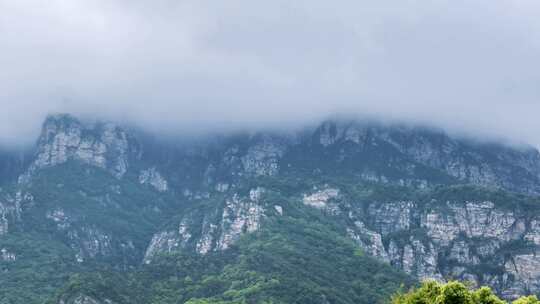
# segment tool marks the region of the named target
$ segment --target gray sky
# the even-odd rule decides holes
[[[132,121],[154,130],[185,132],[244,127],[255,128],[280,126],[311,121],[335,113],[372,115],[436,125],[473,134],[505,137],[540,145],[540,0],[396,0],[356,1],[283,0],[263,1],[147,0],[0,0],[0,143],[27,143],[33,141],[44,116],[51,112],[64,112]]]

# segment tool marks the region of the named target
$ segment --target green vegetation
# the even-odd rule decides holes
[[[392,304],[505,304],[507,303],[495,295],[489,287],[482,287],[476,290],[471,290],[461,282],[453,281],[444,284],[433,281],[423,282],[421,287],[412,290],[406,293],[399,293],[393,296],[392,300]],[[512,302],[512,304],[540,304],[536,296],[522,297]]]
[[[24,253],[24,256],[19,256],[16,261],[10,262],[3,262],[0,258],[0,304],[39,303],[39,298],[43,296],[52,294],[62,286],[68,278],[71,273],[82,270],[82,268],[72,262],[71,249],[62,243],[43,235],[31,233],[23,236],[17,234],[2,236],[0,244],[0,248],[6,248],[11,252]]]
[[[200,182],[209,163],[205,159],[170,165],[165,171],[172,190],[166,193],[159,193],[147,185],[139,185],[137,170],[131,171],[122,179],[116,179],[104,170],[72,162],[36,172],[31,184],[23,186],[35,197],[32,205],[22,205],[22,220],[10,223],[10,232],[0,238],[0,247],[17,253],[17,261],[0,261],[0,304],[41,304],[45,302],[55,304],[61,299],[67,304],[81,294],[100,300],[108,299],[117,304],[195,304],[214,303],[227,304],[254,303],[341,304],[386,303],[399,288],[408,288],[416,284],[414,279],[366,255],[347,237],[345,228],[356,220],[363,221],[368,229],[376,229],[367,212],[368,205],[400,201],[413,201],[421,208],[448,208],[446,203],[463,204],[467,201],[492,201],[498,206],[518,212],[537,210],[540,206],[538,198],[468,185],[457,185],[456,181],[436,170],[423,166],[415,166],[414,177],[443,185],[432,188],[420,189],[410,186],[398,186],[395,182],[407,172],[400,164],[403,160],[391,147],[383,146],[383,151],[366,150],[337,161],[338,150],[329,151],[316,146],[307,155],[304,150],[292,151],[282,160],[280,176],[248,176],[232,177],[229,171],[216,166],[215,181],[231,182],[229,192],[217,192],[212,182]],[[207,214],[219,227],[224,201],[234,195],[249,197],[250,189],[265,187],[265,197],[260,203],[266,210],[260,231],[245,235],[229,249],[204,255],[193,254],[194,241],[185,250],[159,256],[148,265],[141,264],[145,250],[155,232],[177,229],[179,219],[189,215],[192,222],[202,222]],[[487,287],[471,292],[459,283],[439,284],[431,282],[408,293],[395,295],[394,304],[427,303],[504,304]],[[326,188],[338,188],[340,196],[331,200],[342,209],[338,214],[307,207],[301,203],[302,195]],[[110,247],[96,249],[97,254],[80,262],[75,261],[83,242],[98,234],[106,236]],[[418,228],[390,233],[383,242],[387,245],[390,239],[403,246],[413,238],[423,242],[427,236],[424,228]],[[530,251],[530,244],[519,239],[498,249],[501,254]],[[386,184],[362,179],[357,172],[373,172],[386,175],[391,182]],[[471,268],[478,273],[494,273],[501,270],[488,260]],[[49,215],[58,209],[66,214],[67,219],[52,220]],[[514,302],[518,304],[539,304],[535,297],[527,297]],[[274,210],[276,204],[286,211],[280,217]],[[188,188],[194,195],[189,198],[181,192]],[[361,211],[351,218],[348,211],[354,209]],[[201,232],[194,231],[192,236],[195,241]],[[97,234],[87,236],[88,229],[93,229]],[[17,191],[4,186],[4,191]]]
[[[203,255],[183,253],[164,255],[151,264],[134,271],[121,274],[103,273],[74,276],[63,290],[59,292],[59,297],[81,294],[92,296],[99,299],[110,299],[118,303],[153,303],[157,304],[180,303],[200,304],[205,303],[294,303],[303,304],[332,303],[353,304],[382,303],[401,286],[411,286],[414,282],[411,278],[365,255],[347,239],[322,224],[284,217],[268,223],[267,228],[258,233],[247,235],[226,252]]]
[[[350,219],[307,207],[300,203],[301,195],[325,186],[339,188],[342,197],[334,203],[341,204],[343,200],[357,206],[400,200],[410,200],[436,208],[445,208],[446,201],[461,203],[465,200],[489,200],[509,208],[527,208],[537,202],[526,197],[477,187],[455,185],[436,188],[432,191],[364,182],[354,182],[348,176],[329,175],[320,177],[291,172],[278,178],[266,177],[247,179],[238,183],[234,192],[247,197],[250,189],[261,186],[267,189],[262,203],[267,210],[273,210],[273,205],[281,205],[287,213],[283,216],[267,216],[259,232],[246,235],[231,248],[223,252],[198,255],[189,250],[161,256],[148,265],[141,265],[143,254],[153,233],[162,229],[176,227],[178,216],[191,215],[194,222],[201,221],[204,214],[212,214],[223,202],[227,193],[213,193],[210,198],[187,202],[174,194],[162,194],[138,183],[134,177],[118,180],[103,170],[74,163],[39,171],[27,190],[33,194],[35,201],[32,207],[23,206],[24,221],[10,227],[10,233],[0,239],[0,247],[19,253],[15,262],[0,262],[0,268],[6,275],[0,276],[1,304],[40,303],[54,294],[49,303],[57,303],[60,298],[68,300],[82,294],[101,299],[109,299],[119,304],[218,303],[383,303],[401,286],[409,287],[416,283],[412,278],[366,255],[345,236],[345,221]],[[98,255],[81,263],[75,261],[76,250],[69,246],[76,241],[46,216],[50,211],[62,209],[69,218],[70,230],[82,234],[81,227],[93,227],[113,237],[108,255]],[[421,228],[414,230],[397,232],[388,237],[396,241],[407,242],[413,233],[418,240],[426,236]],[[526,250],[530,244],[518,242],[503,250]],[[127,251],[123,245],[133,239],[133,248]]]
[[[139,264],[149,240],[154,232],[159,228],[170,208],[179,209],[167,195],[161,195],[128,179],[118,180],[103,170],[78,164],[73,162],[40,171],[22,193],[32,193],[33,202],[24,202],[21,208],[23,221],[15,221],[10,223],[8,234],[0,236],[0,248],[16,254],[16,261],[0,261],[0,304],[41,303],[65,285],[71,275],[100,271],[129,269]],[[93,232],[105,235],[112,240],[107,248],[96,247],[96,255],[92,259],[86,258],[83,263],[76,262],[76,255],[84,240],[93,237]],[[64,214],[55,220],[50,219],[53,211],[60,211]],[[6,186],[3,191],[15,192]]]

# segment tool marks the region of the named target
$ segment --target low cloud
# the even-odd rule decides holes
[[[156,132],[210,132],[216,130],[293,126],[320,119],[333,114],[365,115],[428,124],[480,136],[500,137],[540,145],[540,59],[540,2],[535,0],[419,1],[318,1],[205,1],[49,0],[0,0],[0,142],[4,144],[24,144],[34,141],[46,113],[61,112],[133,122]]]

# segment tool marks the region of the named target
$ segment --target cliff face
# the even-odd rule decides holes
[[[219,184],[219,178],[236,179],[241,176],[273,176],[291,171],[308,169],[323,173],[325,169],[343,170],[343,174],[354,175],[356,179],[406,186],[423,187],[451,182],[468,183],[488,187],[496,187],[527,194],[540,194],[540,152],[531,148],[516,149],[496,144],[483,144],[465,140],[454,139],[441,132],[427,129],[399,126],[390,126],[353,122],[325,122],[320,127],[310,130],[277,134],[263,133],[227,137],[209,138],[201,144],[190,146],[189,142],[180,148],[174,145],[160,145],[151,148],[160,152],[151,154],[149,149],[145,149],[145,141],[139,141],[120,126],[110,123],[84,124],[69,115],[50,116],[45,122],[31,164],[20,178],[23,182],[36,170],[51,167],[71,161],[77,161],[107,170],[117,178],[122,178],[128,171],[130,164],[137,167],[141,162],[151,164],[139,172],[139,180],[165,192],[167,180],[159,173],[160,162],[170,164],[162,171],[171,171],[171,167],[199,171],[191,177],[198,184]],[[185,183],[186,176],[178,174],[175,179]]]
[[[365,252],[420,279],[433,278],[439,280],[457,278],[491,286],[506,298],[529,293],[540,293],[540,260],[536,255],[540,242],[540,154],[532,148],[517,149],[496,144],[482,144],[455,138],[429,129],[356,122],[326,122],[317,127],[299,132],[244,134],[211,137],[195,142],[184,141],[180,143],[154,141],[112,123],[85,124],[68,115],[58,115],[47,118],[32,158],[12,165],[7,156],[4,167],[19,168],[20,175],[17,182],[6,184],[0,192],[0,260],[11,272],[30,255],[31,247],[19,246],[13,241],[37,235],[63,245],[73,264],[83,268],[93,262],[106,263],[116,269],[133,269],[143,264],[150,265],[164,253],[191,252],[202,255],[227,251],[244,236],[265,230],[265,222],[282,217],[303,217],[313,212],[320,213]],[[92,303],[99,300],[81,294],[79,298],[70,298],[68,302]]]
[[[13,223],[21,219],[22,210],[23,206],[30,205],[33,203],[34,198],[30,193],[26,192],[18,191],[14,193],[7,193],[0,190],[0,236],[7,234],[10,230],[10,223]]]
[[[193,250],[200,254],[206,254],[211,251],[216,251],[225,250],[228,248],[245,233],[255,232],[260,228],[262,219],[265,215],[264,207],[260,200],[264,189],[260,188],[250,189],[249,196],[245,197],[241,197],[237,194],[224,198],[224,204],[212,210],[206,210],[202,213],[199,209],[186,214],[169,230],[162,231],[154,235],[145,253],[144,262],[149,264],[156,255],[184,250]],[[193,220],[202,218],[202,220]]]
[[[358,204],[343,197],[319,198],[316,207],[326,210],[330,216],[340,216],[349,221],[347,232],[365,251],[394,266],[421,279],[434,279],[439,280],[458,279],[472,282],[478,285],[489,285],[506,298],[515,298],[520,295],[540,292],[539,251],[539,225],[540,215],[537,211],[526,210],[517,204],[513,206],[499,206],[490,201],[440,201],[435,193],[418,201],[408,201],[374,202]]]
[[[523,294],[540,292],[540,264],[536,254],[540,244],[538,234],[540,214],[536,208],[527,208],[510,198],[505,202],[494,203],[487,198],[480,201],[465,188],[461,190],[462,198],[447,201],[436,194],[423,198],[422,202],[413,200],[403,201],[384,200],[379,202],[356,200],[341,194],[340,188],[323,187],[320,191],[293,194],[300,197],[297,202],[322,211],[345,223],[346,234],[368,253],[420,279],[445,280],[455,278],[491,286],[506,298],[513,298]],[[267,162],[248,167],[247,173],[274,175],[280,170],[289,171],[300,164],[290,163],[290,156],[297,149],[307,150],[306,145],[316,149],[323,146],[320,158],[327,162],[315,164],[315,170],[329,164],[339,168],[361,154],[367,155],[371,149],[381,149],[383,155],[394,168],[365,165],[352,179],[388,185],[412,186],[416,189],[424,189],[438,182],[430,179],[424,171],[430,169],[449,176],[448,181],[517,191],[529,194],[538,192],[539,154],[534,150],[517,151],[503,146],[488,146],[457,140],[438,134],[404,128],[388,129],[351,124],[346,126],[325,123],[310,137],[305,137],[287,146],[277,143],[271,148],[256,151],[270,151],[265,156],[263,152],[255,158]],[[257,201],[241,204],[227,202],[227,206],[235,206],[232,229],[228,231],[222,225],[229,213],[223,209],[223,219],[211,221],[207,216],[196,230],[201,232],[195,250],[201,254],[226,248],[216,239],[234,241],[240,233],[256,230],[261,225],[247,225],[265,208],[256,206]],[[185,219],[179,222],[176,230],[163,231],[155,235],[144,258],[147,264],[157,252],[169,252],[186,248],[197,233],[189,232],[192,227]],[[272,210],[272,214],[287,213],[277,204]],[[272,147],[272,143],[266,142],[265,147]]]
[[[404,171],[419,177],[423,175],[418,170],[418,165],[441,171],[463,183],[469,183],[489,187],[498,187],[513,191],[534,194],[540,193],[540,155],[537,150],[530,148],[514,149],[501,145],[476,143],[472,141],[452,138],[441,132],[427,129],[399,126],[385,127],[355,123],[343,123],[325,122],[316,132],[319,142],[328,149],[348,143],[352,143],[355,148],[366,151],[375,146],[375,150],[393,150],[403,157],[402,163],[393,164],[396,168],[403,167]],[[377,176],[373,180],[386,181],[389,177]],[[434,183],[428,176],[423,178],[421,182]],[[396,155],[390,160],[396,160]]]
[[[441,201],[437,193],[423,198],[419,201],[398,201],[380,202],[351,200],[336,188],[326,188],[310,193],[305,193],[297,199],[297,203],[322,211],[326,216],[344,224],[345,234],[369,254],[420,279],[435,279],[441,281],[456,279],[472,282],[477,285],[489,285],[506,298],[516,298],[521,295],[540,292],[540,210],[525,209],[516,202],[509,201],[510,205],[497,205],[489,200],[475,201]],[[236,198],[226,203],[226,207],[217,214],[213,213],[201,222],[194,223],[189,220],[196,217],[188,213],[173,229],[163,231],[154,235],[145,255],[145,263],[151,263],[153,258],[160,254],[190,249],[204,255],[211,250],[224,250],[242,234],[255,231],[261,227],[262,213],[267,212],[268,216],[281,216],[289,211],[278,205],[268,210],[268,202],[253,200],[240,201]]]
[[[77,161],[108,170],[119,179],[127,172],[129,156],[136,154],[133,145],[130,145],[127,133],[119,127],[111,123],[84,125],[76,119],[68,115],[59,115],[49,117],[43,125],[42,131],[37,144],[37,152],[33,161],[29,167],[27,173],[21,176],[20,181],[26,181],[34,171],[45,168],[54,166],[65,163],[71,160]]]

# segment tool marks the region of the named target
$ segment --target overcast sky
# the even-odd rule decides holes
[[[246,127],[251,128],[272,127],[312,121],[336,113],[375,115],[387,118],[434,124],[453,130],[464,130],[473,134],[507,137],[540,145],[540,0],[394,0],[355,1],[285,0],[260,1],[148,0],[0,0],[0,144],[33,142],[44,115],[53,112],[63,112],[135,122],[153,130],[184,132]]]

